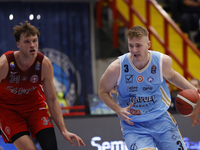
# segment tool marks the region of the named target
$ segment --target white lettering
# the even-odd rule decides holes
[[[120,141],[112,141],[111,144],[111,150],[126,150],[127,149],[125,143],[126,142]]]
[[[101,150],[101,145],[94,142],[96,141],[100,141],[101,139],[101,137],[93,137],[91,140],[91,144],[93,147],[97,147],[98,149],[96,150]]]
[[[91,144],[93,147],[97,147],[97,150],[128,150],[124,141],[110,141],[112,142],[107,141],[103,141],[102,144],[98,143],[95,143],[101,141],[101,137],[95,136],[97,137],[93,137],[91,140]]]
[[[102,150],[110,150],[110,143],[107,141],[106,141],[102,143]]]

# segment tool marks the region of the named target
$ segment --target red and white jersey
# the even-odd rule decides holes
[[[30,111],[35,108],[39,108],[46,107],[45,99],[44,95],[41,90],[41,84],[42,86],[41,77],[41,73],[42,61],[44,57],[43,53],[38,52],[35,61],[30,68],[26,71],[25,72],[20,69],[17,64],[14,55],[14,51],[9,51],[3,54],[7,55],[6,56],[8,62],[9,70],[7,75],[6,78],[1,81],[0,86],[0,107],[8,108],[13,110],[20,111],[26,111],[26,110]]]

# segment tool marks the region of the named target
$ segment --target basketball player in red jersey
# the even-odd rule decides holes
[[[57,150],[57,144],[53,125],[46,109],[45,98],[49,108],[52,118],[56,124],[64,138],[73,145],[75,145],[72,139],[77,142],[79,147],[85,145],[82,139],[75,134],[70,132],[66,129],[61,110],[60,105],[56,97],[53,82],[53,68],[51,62],[48,58],[38,51],[38,38],[40,34],[36,28],[26,21],[25,23],[14,27],[14,35],[18,49],[18,51],[10,51],[3,54],[0,58],[0,129],[5,142],[7,143],[12,142],[18,150],[36,150],[36,147],[31,139],[30,134],[39,142],[42,149],[45,150]],[[43,85],[45,96],[41,92],[40,85]]]

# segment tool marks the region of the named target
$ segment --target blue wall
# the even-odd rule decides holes
[[[70,104],[74,105],[78,104],[83,105],[85,102],[86,97],[88,93],[93,93],[93,88],[91,68],[91,59],[90,36],[90,20],[89,3],[74,3],[54,2],[50,3],[36,2],[1,2],[0,5],[0,54],[2,54],[6,51],[11,50],[17,50],[16,43],[13,36],[13,27],[21,22],[24,23],[25,19],[38,28],[41,34],[39,38],[39,47],[40,51],[46,55],[51,56],[52,59],[50,59],[53,63],[56,70],[59,68],[60,72],[55,72],[56,76],[55,76],[59,83],[67,89],[64,92],[67,98],[70,102]],[[35,17],[31,20],[29,19],[31,13]],[[51,55],[58,55],[54,56]]]

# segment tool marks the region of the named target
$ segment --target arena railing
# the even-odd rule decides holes
[[[102,18],[101,11],[103,7],[104,3],[106,3],[112,10],[113,24],[112,28],[113,38],[113,45],[114,49],[119,47],[118,35],[119,23],[118,19],[121,22],[123,22],[124,26],[128,28],[132,27],[134,25],[133,16],[134,15],[145,25],[148,30],[157,40],[164,48],[166,54],[170,55],[183,70],[183,74],[185,78],[193,78],[194,76],[189,72],[188,67],[188,48],[192,49],[192,50],[200,59],[200,52],[196,47],[186,36],[180,29],[167,13],[164,11],[156,1],[157,0],[145,0],[146,6],[146,19],[143,18],[138,11],[134,8],[133,3],[134,0],[120,0],[125,2],[129,10],[129,18],[128,20],[124,18],[124,17],[117,8],[117,0],[101,0],[97,2],[97,27],[101,28],[102,26]],[[183,57],[183,62],[181,62],[169,47],[169,34],[168,27],[171,26],[175,31],[178,34],[182,37]],[[164,39],[162,39],[151,25],[151,14],[150,16],[151,7],[149,6],[153,6],[157,11],[164,19]]]

